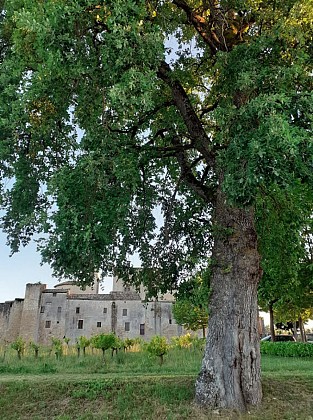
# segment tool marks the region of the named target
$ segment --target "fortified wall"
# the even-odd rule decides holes
[[[161,335],[168,338],[181,335],[185,332],[182,327],[175,322],[172,313],[173,296],[169,294],[151,302],[145,303],[143,288],[138,294],[131,286],[124,287],[123,283],[114,277],[113,282],[113,290],[107,294],[99,294],[99,283],[96,282],[95,286],[81,290],[75,282],[64,282],[57,285],[52,289],[48,289],[45,284],[26,284],[25,299],[17,299],[0,304],[0,342],[12,342],[18,337],[41,344],[51,344],[51,338],[69,338],[71,344],[75,344],[76,339],[81,336],[89,337],[95,334],[113,332],[122,339],[140,337],[148,341],[153,335]]]

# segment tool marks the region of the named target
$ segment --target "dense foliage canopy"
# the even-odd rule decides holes
[[[13,251],[27,243],[33,233],[43,231],[49,235],[43,244],[44,259],[50,262],[58,275],[72,276],[86,282],[98,268],[110,269],[124,265],[129,255],[138,252],[145,266],[166,269],[169,288],[175,281],[179,271],[190,269],[210,252],[212,233],[209,224],[219,173],[223,171],[223,185],[230,201],[240,205],[252,204],[271,191],[271,196],[293,194],[295,183],[301,196],[302,181],[311,179],[312,171],[311,123],[312,119],[312,1],[294,1],[160,1],[42,1],[18,0],[2,2],[1,29],[1,150],[2,205],[6,210],[3,224]]]
[[[312,209],[313,144],[312,140],[313,0],[72,0],[7,0],[0,2],[0,144],[1,206],[5,212],[2,224],[14,253],[35,234],[44,234],[40,245],[44,261],[50,262],[57,276],[72,277],[88,284],[99,269],[120,271],[134,283],[144,280],[154,294],[175,288],[179,280],[212,261],[210,316],[206,351],[196,389],[196,400],[205,405],[244,409],[261,401],[259,345],[256,323],[256,291],[261,275],[259,250],[262,254],[264,270],[276,283],[284,260],[287,273],[293,273],[292,264],[301,260],[301,232],[306,228]],[[138,254],[142,262],[142,270],[133,270],[127,263],[129,255]],[[280,245],[277,254],[273,238],[283,237],[285,246]],[[287,264],[283,254],[291,257]]]

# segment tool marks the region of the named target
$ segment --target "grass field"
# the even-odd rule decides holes
[[[4,361],[0,351],[0,419],[56,419],[61,420],[82,419],[139,419],[169,419],[265,419],[293,419],[313,420],[313,359],[284,358],[269,356],[262,356],[262,377],[264,397],[262,406],[243,415],[235,412],[219,411],[208,412],[200,409],[193,403],[195,379],[200,367],[201,359],[201,350],[173,349],[165,358],[165,363],[161,367],[157,359],[149,357],[146,353],[138,352],[119,353],[113,357],[108,353],[104,364],[100,353],[88,351],[86,357],[77,358],[73,351],[59,360],[44,351],[37,359],[29,353],[19,361],[12,351],[6,353]]]

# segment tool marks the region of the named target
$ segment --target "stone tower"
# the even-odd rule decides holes
[[[46,285],[38,283],[34,284],[27,283],[26,287],[25,296],[23,306],[23,310],[21,319],[20,330],[20,336],[27,341],[32,341],[37,342],[38,330],[38,324],[41,294],[46,288]]]

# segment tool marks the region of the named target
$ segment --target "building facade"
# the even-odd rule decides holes
[[[144,302],[144,289],[137,293],[131,286],[124,287],[123,283],[114,277],[113,282],[113,290],[108,294],[99,294],[99,284],[97,280],[95,285],[82,290],[73,282],[64,282],[57,285],[52,289],[48,289],[45,284],[26,284],[25,298],[0,303],[0,342],[11,343],[18,337],[44,345],[50,345],[52,337],[61,339],[65,337],[70,338],[70,344],[74,344],[79,336],[90,337],[95,334],[113,332],[122,339],[140,337],[148,341],[153,335],[161,335],[168,338],[181,335],[187,332],[180,325],[176,324],[172,314],[173,296],[169,294],[151,302]]]

